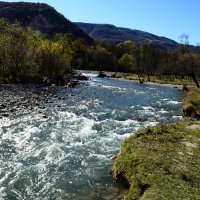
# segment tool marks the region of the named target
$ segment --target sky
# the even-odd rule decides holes
[[[200,0],[26,0],[26,2],[37,2],[46,3],[52,6],[59,12],[65,16],[68,19],[73,22],[101,23],[112,24],[116,26],[140,30],[152,33],[161,36],[167,37],[172,39],[178,42],[180,42],[179,36],[184,33],[189,34],[189,40],[190,44],[196,45],[200,43]],[[16,0],[5,0],[8,2],[20,2]]]

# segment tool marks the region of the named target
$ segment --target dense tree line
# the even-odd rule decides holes
[[[138,74],[139,77],[144,75],[148,75],[148,80],[150,81],[152,75],[160,78],[164,77],[168,77],[169,79],[178,78],[182,79],[187,77],[193,80],[199,88],[198,80],[200,75],[200,52],[191,52],[188,43],[187,39],[185,39],[177,50],[157,49],[146,43],[136,46],[133,41],[127,41],[116,44],[112,43],[99,42],[93,45],[89,45],[83,41],[73,39],[73,36],[69,34],[64,35],[60,34],[55,35],[53,39],[46,38],[38,32],[36,32],[29,28],[22,28],[18,23],[12,24],[0,19],[0,76],[1,80],[9,82],[27,82],[41,80],[41,77],[64,76],[71,72],[74,69],[82,69],[102,71],[112,71]]]
[[[72,36],[69,34],[62,36],[56,34],[55,39],[49,39],[44,37],[38,32],[36,32],[29,28],[22,28],[18,23],[12,24],[0,19],[0,77],[3,82],[40,82],[42,77],[51,77],[62,76],[70,72],[77,50],[80,46],[78,41],[72,39]]]
[[[198,88],[199,86],[198,80],[200,77],[200,51],[191,52],[189,44],[185,41],[182,42],[177,50],[158,49],[153,47],[148,43],[144,43],[139,46],[136,46],[133,41],[126,41],[121,43],[115,44],[102,43],[96,44],[96,46],[87,50],[86,54],[87,60],[86,65],[86,69],[95,70],[101,70],[134,73],[140,76],[147,75],[149,82],[151,76],[156,76],[160,79],[164,78],[173,79],[177,78],[181,79],[185,78],[192,79],[195,83]]]

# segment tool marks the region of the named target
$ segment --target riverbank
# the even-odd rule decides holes
[[[44,109],[44,105],[53,100],[57,102],[59,98],[57,94],[59,87],[55,86],[52,86],[40,87],[40,85],[28,84],[7,84],[3,85],[0,85],[0,119],[4,117],[9,117],[18,115],[18,113],[22,113],[33,112],[33,110],[38,108],[42,110]]]
[[[113,175],[115,179],[125,181],[129,186],[129,191],[125,195],[125,199],[157,200],[164,199],[200,199],[200,194],[199,190],[200,186],[200,153],[199,155],[200,147],[200,121],[184,121],[175,124],[158,126],[153,128],[149,128],[138,132],[124,141],[116,158],[113,167]],[[186,93],[183,103],[183,109],[188,108],[194,112],[185,112],[186,116],[194,120],[200,104],[200,93],[199,89],[195,89],[193,88]]]
[[[150,76],[150,81],[148,81],[148,79],[147,75],[145,75],[141,77],[141,80],[143,80],[143,83],[152,84],[159,84],[165,86],[171,86],[181,88],[185,85],[194,86],[194,84],[192,80],[186,79],[182,79],[182,80],[177,78],[171,77],[164,77],[160,78],[156,76]],[[125,73],[114,73],[110,76],[113,78],[122,78],[127,80],[131,80],[134,81],[139,82],[139,78],[137,74]]]
[[[150,81],[147,81],[148,77],[146,75],[141,78],[145,81],[141,82],[144,84],[153,85],[159,85],[168,87],[172,87],[180,89],[183,89],[183,86],[188,88],[192,88],[195,87],[195,86],[192,80],[186,79],[182,79],[182,80],[175,78],[177,79],[172,79],[167,78],[159,79],[158,77],[152,76],[151,75]],[[106,75],[107,77],[112,78],[126,80],[132,81],[136,83],[140,83],[139,79],[137,74],[125,73],[117,72],[113,72],[103,71]],[[97,76],[99,75],[99,72],[97,71],[84,70],[80,70],[80,72],[84,74],[85,73],[92,73]]]
[[[184,115],[193,119],[200,119],[200,89],[196,88],[193,88],[185,92],[184,98],[183,101],[183,111]]]

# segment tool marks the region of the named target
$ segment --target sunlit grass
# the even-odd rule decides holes
[[[114,177],[116,178],[122,178],[129,183],[129,190],[124,199],[158,200],[163,199],[171,200],[172,199],[187,199],[189,200],[200,199],[200,194],[199,190],[200,186],[200,140],[200,124],[196,122],[182,122],[177,124],[161,126],[146,129],[139,132],[124,141],[124,142],[121,146],[120,152],[116,159],[113,167]]]

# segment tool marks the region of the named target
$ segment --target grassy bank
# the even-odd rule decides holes
[[[180,85],[194,85],[194,82],[190,79],[185,79],[187,78],[182,79],[173,77],[174,76],[169,77],[161,76],[163,77],[154,76],[150,76],[150,82],[161,84],[165,84]],[[139,81],[139,78],[137,74],[123,73],[115,73],[111,76],[114,78],[123,78],[127,80],[132,80]],[[144,82],[147,82],[148,78],[147,75],[145,75],[140,78],[144,80]]]
[[[190,200],[200,199],[200,164],[200,123],[195,122],[183,122],[176,124],[156,127],[141,131],[127,139],[122,145],[119,153],[115,161],[113,168],[115,178],[126,180],[130,186],[129,191],[126,195],[125,199],[157,200],[164,199],[172,200],[173,199],[192,199]]]
[[[200,199],[200,164],[200,121],[185,121],[175,124],[158,126],[140,131],[125,140],[122,145],[113,166],[113,175],[115,179],[120,180],[127,183],[129,187],[128,191],[125,195],[124,199],[131,200],[158,200],[165,199],[170,200],[174,199],[179,200],[185,199],[189,200]],[[198,112],[200,107],[200,90],[196,89],[190,89],[185,95],[183,103],[184,109],[189,106],[193,111]],[[195,118],[195,114],[188,113],[184,113]]]
[[[200,119],[200,89],[198,88],[194,88],[190,89],[191,90],[185,92],[184,96],[183,105],[183,111],[184,115],[195,119]]]

